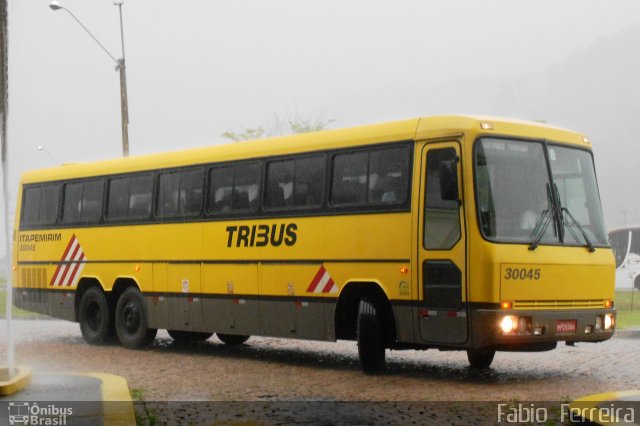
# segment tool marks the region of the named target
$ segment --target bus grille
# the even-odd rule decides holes
[[[514,301],[513,306],[514,309],[527,309],[531,310],[542,309],[582,309],[605,308],[605,300],[546,300],[544,301]]]
[[[20,284],[22,287],[33,288],[46,288],[47,286],[46,268],[22,268],[21,275],[21,280]]]

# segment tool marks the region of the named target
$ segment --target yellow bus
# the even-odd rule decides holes
[[[225,344],[241,344],[253,335],[334,341],[338,339],[355,340],[364,372],[373,373],[384,370],[386,349],[417,349],[466,350],[471,367],[487,368],[498,351],[542,351],[554,349],[558,342],[599,342],[611,338],[615,329],[614,288],[615,263],[605,230],[590,143],[583,134],[541,124],[489,117],[439,116],[105,161],[67,165],[24,173],[20,183],[14,237],[14,301],[18,307],[78,322],[85,341],[98,345],[115,335],[126,348],[141,348],[154,340],[157,329],[167,329],[172,338],[181,341],[207,340],[214,332]]]

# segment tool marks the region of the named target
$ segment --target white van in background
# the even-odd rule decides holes
[[[635,289],[640,290],[640,226],[628,227],[614,230],[609,233],[609,240],[615,255],[616,267],[616,290],[628,290]]]

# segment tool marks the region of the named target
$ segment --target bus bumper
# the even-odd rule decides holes
[[[606,340],[614,336],[616,315],[615,309],[575,310],[571,311],[563,310],[546,311],[540,310],[516,310],[478,309],[471,312],[471,323],[473,339],[471,343],[473,348],[483,348],[507,351],[543,351],[555,348],[557,342],[563,341],[570,342],[598,342]],[[510,324],[514,327],[508,332]],[[611,321],[610,327],[605,327]]]

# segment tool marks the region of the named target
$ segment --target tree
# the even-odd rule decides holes
[[[238,132],[226,131],[220,136],[235,142],[259,139],[270,137],[280,136],[288,134],[298,134],[326,130],[330,124],[336,120],[319,118],[314,120],[301,118],[297,116],[295,118],[283,120],[276,114],[271,124],[267,130],[262,126],[251,128],[244,128]],[[284,123],[286,120],[286,126]]]

